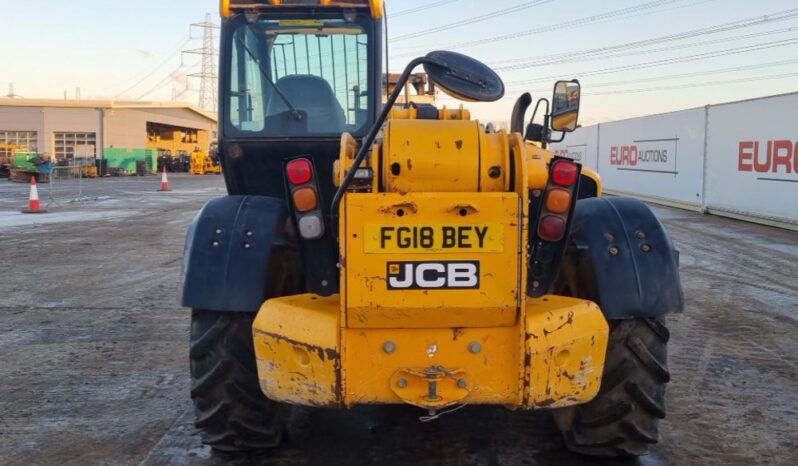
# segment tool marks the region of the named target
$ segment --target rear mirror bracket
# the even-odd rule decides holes
[[[539,99],[535,106],[533,114],[526,128],[524,135],[525,140],[541,143],[542,148],[546,149],[550,143],[558,143],[563,141],[567,133],[573,132],[580,127],[578,121],[581,97],[581,85],[577,79],[567,81],[558,81],[555,85],[551,102],[545,98]],[[527,93],[520,98],[513,113],[513,120],[523,119],[523,114],[519,115],[521,109],[525,112],[528,100]],[[545,104],[545,108],[542,125],[535,122],[536,116],[540,108],[541,104]],[[560,132],[561,136],[557,139],[552,138],[553,132]]]

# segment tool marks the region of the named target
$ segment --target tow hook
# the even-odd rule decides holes
[[[393,375],[390,381],[393,392],[405,403],[419,407],[428,411],[431,416],[435,416],[440,409],[456,404],[461,403],[470,395],[468,377],[461,369],[451,369],[436,365],[420,369],[412,368],[399,369]]]
[[[437,392],[438,381],[443,378],[445,374],[434,366],[424,370],[425,377],[424,377],[427,382],[428,386],[428,394],[425,400],[432,403],[440,402],[442,399]],[[435,412],[431,409],[431,413]]]

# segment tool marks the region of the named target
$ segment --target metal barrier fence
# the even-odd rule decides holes
[[[654,202],[798,230],[798,154],[798,135],[793,114],[798,105],[798,92],[628,119],[581,128],[563,143],[551,145],[558,154],[578,158],[601,176],[605,190],[612,194],[631,195]]]
[[[53,166],[49,175],[49,195],[48,206],[77,202],[82,201],[83,189],[84,167],[79,165],[72,165],[68,166]]]

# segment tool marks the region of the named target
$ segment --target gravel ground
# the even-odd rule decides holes
[[[351,411],[299,410],[292,420],[288,442],[270,457],[217,455],[201,445],[194,430],[188,391],[188,345],[189,313],[177,303],[184,232],[197,211],[208,198],[225,194],[221,177],[171,176],[173,192],[159,194],[157,177],[93,180],[84,181],[81,203],[69,203],[67,186],[47,215],[23,216],[17,212],[26,204],[28,186],[0,181],[0,412],[0,464],[153,464],[195,465],[248,464],[503,464],[778,465],[798,465],[798,233],[667,208],[656,208],[681,252],[681,270],[688,306],[686,314],[669,317],[671,332],[670,361],[673,379],[668,392],[669,413],[661,428],[661,441],[648,457],[622,462],[588,460],[566,453],[547,413],[513,413],[500,408],[467,408],[433,423],[419,424],[419,410],[405,407],[363,407]],[[46,186],[42,198],[48,203]]]

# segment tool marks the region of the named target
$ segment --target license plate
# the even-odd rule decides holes
[[[433,225],[388,225],[366,224],[365,228],[364,249],[366,253],[398,254],[405,253],[463,253],[470,252],[501,253],[504,249],[504,234],[503,225],[499,224],[443,225],[439,224]]]

